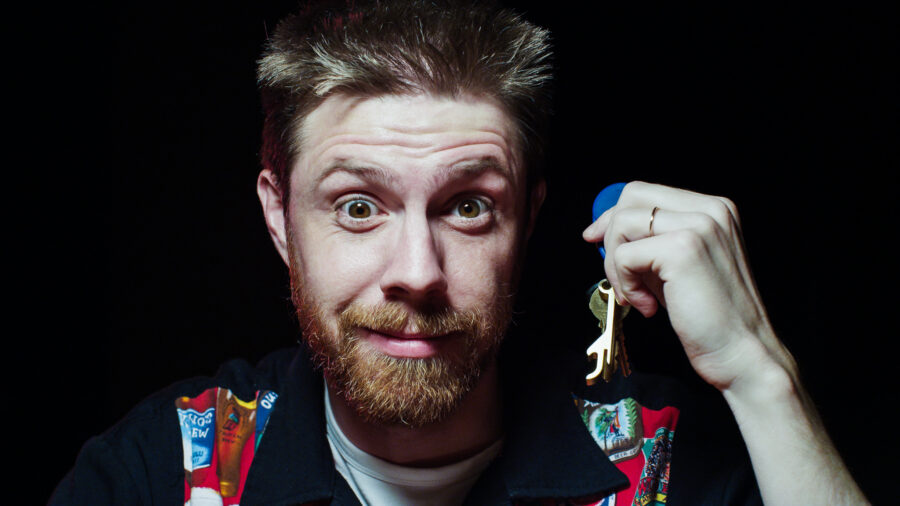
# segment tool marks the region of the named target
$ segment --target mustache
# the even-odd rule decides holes
[[[354,302],[344,309],[339,316],[339,326],[342,334],[346,336],[353,333],[353,329],[362,327],[378,331],[397,332],[405,331],[437,335],[449,334],[458,332],[473,335],[479,332],[483,319],[478,311],[470,310],[456,310],[447,306],[423,311],[412,311],[403,303],[387,301],[371,306],[367,306]]]

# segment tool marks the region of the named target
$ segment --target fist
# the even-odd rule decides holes
[[[673,328],[679,338],[694,369],[707,381],[721,390],[727,388],[738,377],[751,371],[758,359],[765,359],[770,352],[781,352],[782,348],[772,330],[746,259],[736,205],[726,198],[706,195],[660,185],[632,182],[625,187],[616,205],[608,210],[584,231],[583,238],[591,243],[603,241],[606,251],[605,270],[621,304],[629,304],[646,317],[655,315],[660,304],[666,308]]]

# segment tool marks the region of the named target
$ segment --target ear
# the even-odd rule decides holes
[[[285,223],[285,210],[281,192],[277,179],[273,172],[265,168],[259,175],[257,182],[257,192],[270,236],[276,248],[286,265],[289,265],[288,257],[287,238]]]
[[[532,189],[530,197],[530,212],[526,237],[530,239],[535,225],[538,214],[546,196],[546,181],[542,179],[536,183]]]

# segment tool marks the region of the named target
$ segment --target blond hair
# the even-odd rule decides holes
[[[528,187],[540,178],[546,128],[550,112],[549,87],[551,76],[549,32],[524,20],[520,15],[487,2],[457,2],[446,0],[392,0],[367,3],[349,1],[338,7],[321,4],[307,7],[281,21],[268,41],[258,67],[258,78],[265,114],[261,156],[263,167],[274,171],[286,204],[289,193],[287,186],[290,168],[302,148],[301,127],[305,117],[329,95],[339,93],[363,96],[416,93],[455,97],[465,94],[490,97],[501,104],[517,125],[519,153],[528,172]]]

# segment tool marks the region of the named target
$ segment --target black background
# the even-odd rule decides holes
[[[873,500],[886,499],[893,486],[889,454],[896,451],[893,420],[885,414],[895,399],[895,351],[897,197],[894,188],[897,135],[896,36],[892,13],[862,6],[657,6],[619,3],[563,8],[559,2],[517,4],[527,17],[554,32],[558,80],[547,201],[533,239],[519,304],[518,331],[534,331],[543,342],[578,347],[592,330],[582,291],[603,276],[599,253],[580,239],[594,194],[610,182],[641,179],[727,196],[739,204],[751,265],[777,331],[794,354],[831,435],[863,489]],[[267,33],[295,2],[270,2],[265,7],[245,5],[189,6],[159,3],[62,13],[45,56],[59,68],[24,106],[42,111],[21,124],[39,140],[21,170],[36,179],[20,190],[34,197],[16,207],[12,220],[30,222],[21,242],[30,261],[13,270],[27,279],[19,291],[28,323],[16,340],[26,345],[13,366],[27,365],[43,411],[54,413],[37,459],[43,471],[36,490],[47,494],[72,464],[83,441],[107,428],[143,397],[178,379],[213,373],[222,361],[239,356],[252,362],[299,337],[288,298],[287,273],[268,238],[255,194],[261,115],[255,84],[255,62]],[[686,377],[684,358],[662,314],[648,321],[632,315],[625,324],[634,367]],[[44,26],[29,27],[43,37]]]

